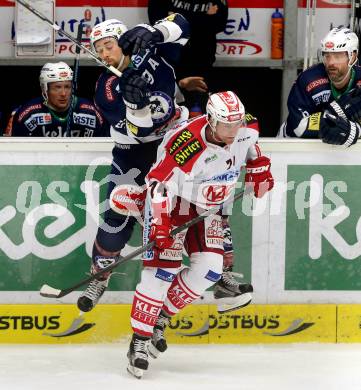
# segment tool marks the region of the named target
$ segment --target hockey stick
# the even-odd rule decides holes
[[[305,14],[306,19],[305,28],[305,41],[304,56],[303,71],[307,69],[308,67],[309,47],[309,42],[308,37],[310,22],[310,16],[311,0],[307,0]]]
[[[313,56],[314,40],[315,28],[316,10],[317,0],[312,0],[312,9],[310,25],[310,32],[309,37],[310,35],[309,52],[309,63],[308,65],[309,67],[313,65]]]
[[[30,5],[29,3],[23,0],[14,0],[16,1],[27,9],[32,13],[42,20],[59,33],[63,35],[81,49],[85,51],[97,62],[119,77],[123,74],[113,66],[109,64],[96,55],[89,49],[80,42],[58,26],[58,25],[50,20],[43,14]]]
[[[361,20],[361,1],[359,0],[355,0],[354,15],[355,15],[354,24],[354,31],[356,34],[359,40],[360,40],[361,36],[361,28],[360,24]],[[361,58],[361,54],[359,50],[358,56],[359,62]]]
[[[355,0],[351,0],[350,19],[350,28],[353,32],[355,28]]]
[[[145,245],[137,249],[124,257],[118,256],[115,262],[107,267],[81,281],[70,287],[63,289],[57,289],[45,284],[40,288],[40,295],[44,297],[53,298],[60,298],[67,295],[77,289],[77,288],[89,283],[95,279],[119,266],[120,265],[134,258],[138,255],[150,249],[154,246],[154,242],[150,241]],[[209,209],[193,219],[172,230],[171,235],[174,236],[178,233],[188,228],[205,219],[207,216],[215,214],[223,208],[230,205],[235,201],[240,198],[251,193],[253,190],[252,186],[245,189],[236,194],[221,205]]]
[[[72,89],[71,93],[69,111],[68,110],[67,124],[65,134],[66,137],[71,136],[71,128],[70,130],[71,125],[74,108],[74,106],[76,102],[76,97],[75,95],[77,91],[78,83],[79,62],[80,58],[80,47],[76,45],[76,52],[75,50],[76,55],[74,63],[73,77],[72,84]],[[77,39],[80,43],[83,33],[83,25],[81,22],[78,26],[77,37]]]

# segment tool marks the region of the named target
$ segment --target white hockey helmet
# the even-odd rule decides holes
[[[356,57],[358,52],[359,41],[357,35],[348,28],[341,26],[329,31],[325,37],[321,41],[320,49],[321,53],[330,52],[347,52],[348,54],[349,61],[351,61],[353,52],[356,52]]]
[[[234,92],[230,91],[211,94],[209,98],[207,104],[206,108],[207,114],[207,118],[208,122],[212,129],[216,129],[217,122],[228,123],[240,122],[240,128],[245,122],[245,109],[242,103],[238,97]]]
[[[118,40],[122,34],[126,32],[128,29],[126,25],[120,21],[116,19],[109,19],[94,26],[91,32],[90,37],[91,48],[95,53],[95,45],[94,47],[95,42],[101,39],[108,37],[112,37]]]
[[[67,64],[63,62],[59,62],[55,63],[45,63],[42,68],[40,72],[40,78],[39,76],[40,86],[44,97],[47,98],[48,84],[52,82],[67,81],[72,81],[73,77],[73,72],[71,68]]]

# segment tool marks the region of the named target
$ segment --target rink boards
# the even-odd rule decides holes
[[[361,342],[361,305],[251,305],[245,308],[220,315],[214,305],[191,305],[173,318],[167,332],[168,343],[189,344],[205,344],[209,343],[222,344],[289,343],[317,342],[322,343],[338,343]],[[116,305],[100,304],[91,312],[79,316],[79,312],[75,305],[64,305],[0,305],[0,343],[58,344],[71,343],[93,343],[116,342],[131,336],[130,319],[131,305]]]
[[[219,316],[215,311],[212,291],[205,292],[201,305],[189,307],[174,319],[168,331],[168,341],[176,343],[228,343],[361,342],[361,284],[360,271],[361,249],[361,213],[360,190],[361,142],[347,150],[329,146],[315,140],[284,141],[268,139],[261,141],[261,148],[272,160],[272,168],[275,184],[273,191],[261,199],[244,199],[236,204],[231,218],[236,261],[234,271],[243,273],[246,281],[254,285],[253,305],[243,310]],[[2,188],[0,210],[0,343],[82,343],[113,342],[130,336],[129,315],[133,292],[139,279],[142,263],[138,257],[119,267],[101,301],[103,305],[79,318],[75,303],[80,291],[75,291],[58,301],[40,297],[39,291],[44,282],[61,289],[78,283],[89,273],[89,262],[99,220],[100,205],[105,197],[112,145],[111,140],[89,140],[86,144],[80,139],[58,141],[51,139],[38,140],[4,139],[0,143],[0,181],[7,184]],[[140,234],[135,234],[122,253],[126,255],[139,247]]]

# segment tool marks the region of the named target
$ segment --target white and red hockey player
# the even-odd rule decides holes
[[[143,254],[144,267],[141,274],[141,280],[137,286],[134,296],[131,314],[131,325],[134,332],[128,354],[128,372],[140,379],[148,366],[148,355],[155,357],[167,348],[164,331],[170,317],[192,302],[221,278],[224,252],[224,241],[221,214],[210,215],[202,221],[179,233],[173,238],[170,234],[172,229],[194,218],[206,209],[220,205],[231,197],[239,177],[242,166],[246,165],[246,182],[254,187],[255,196],[261,196],[273,187],[273,180],[270,170],[270,159],[262,155],[257,144],[258,131],[246,125],[244,106],[235,93],[228,91],[211,95],[207,104],[207,114],[196,118],[167,133],[158,150],[157,160],[147,176],[148,188],[145,209],[144,242],[155,241],[155,248]],[[187,251],[190,261],[190,267],[181,268],[183,248]]]

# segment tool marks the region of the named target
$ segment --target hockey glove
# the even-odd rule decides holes
[[[264,156],[262,156],[252,160],[247,161],[246,169],[245,182],[246,186],[254,186],[254,193],[257,198],[261,198],[265,193],[273,188],[274,184],[274,180],[270,171],[271,164],[270,159]]]
[[[330,102],[330,106],[333,110],[337,116],[343,117],[342,112],[346,115],[347,119],[359,123],[361,118],[361,88],[357,87],[353,89],[348,93],[343,95],[336,101]],[[341,108],[341,114],[339,113]]]
[[[155,242],[155,247],[161,250],[172,247],[174,240],[170,235],[171,231],[171,225],[170,218],[168,219],[163,218],[162,220],[162,224],[152,224],[151,227],[149,239]]]
[[[320,126],[319,136],[325,144],[326,143],[336,145],[344,145],[348,147],[356,143],[360,133],[360,125],[356,123],[331,114],[327,111],[325,111],[322,116]]]
[[[223,268],[228,268],[233,266],[234,259],[234,255],[233,244],[232,235],[230,226],[228,222],[228,218],[224,218],[222,219],[223,239],[223,246],[224,250],[223,261]]]
[[[139,75],[135,69],[127,68],[123,73],[120,78],[119,85],[120,90],[122,94],[125,105],[130,108],[134,110],[141,109],[148,105],[150,101],[151,91],[148,84],[146,80]]]
[[[170,212],[170,201],[167,195],[167,189],[159,182],[155,181],[150,184],[149,190],[151,201],[150,206],[153,219],[152,221],[149,238],[150,240],[155,242],[155,247],[161,250],[172,247],[174,242],[174,238],[170,235],[172,227]]]
[[[122,49],[124,55],[132,55],[136,54],[141,50],[143,50],[152,45],[159,43],[164,42],[164,37],[162,33],[157,29],[153,27],[146,24],[141,24],[129,30],[122,35],[118,41],[118,44]]]

